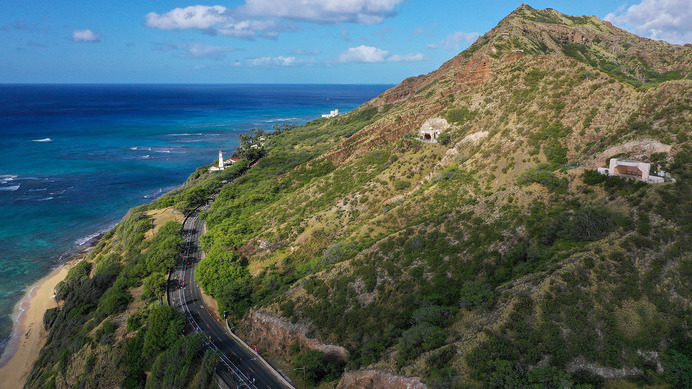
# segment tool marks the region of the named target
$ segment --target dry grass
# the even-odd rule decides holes
[[[146,232],[145,237],[147,240],[152,238],[158,231],[163,225],[171,221],[182,223],[186,217],[182,213],[176,210],[172,207],[166,208],[151,210],[145,212],[146,215],[152,218],[154,228]]]

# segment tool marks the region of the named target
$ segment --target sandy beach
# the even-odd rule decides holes
[[[70,268],[84,258],[86,254],[82,253],[55,270],[32,286],[28,293],[24,296],[15,309],[15,313],[20,313],[11,338],[5,351],[0,359],[0,389],[14,389],[23,387],[40,352],[46,340],[48,332],[43,328],[43,318],[45,311],[58,305],[53,297],[55,286],[65,278]]]

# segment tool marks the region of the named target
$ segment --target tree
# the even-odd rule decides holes
[[[437,140],[440,143],[444,145],[448,145],[449,144],[451,140],[451,136],[449,133],[445,132],[438,135]]]
[[[184,316],[168,305],[159,305],[151,309],[147,321],[147,325],[142,352],[143,360],[151,362],[153,358],[161,351],[169,347],[176,342],[184,328]]]
[[[665,369],[665,379],[674,387],[687,389],[692,388],[692,359],[685,355],[674,350],[670,350],[663,358],[663,362]]]
[[[342,371],[342,365],[340,361],[336,360],[330,360],[330,356],[318,350],[311,350],[299,355],[294,362],[294,369],[305,369],[305,373],[306,385],[315,386],[325,379],[330,381],[339,378]]]

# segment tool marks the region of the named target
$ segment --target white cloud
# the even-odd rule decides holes
[[[340,54],[336,61],[342,63],[371,63],[394,62],[414,62],[427,60],[422,53],[400,55],[396,54],[389,56],[389,51],[370,46],[361,45],[361,46],[350,48]]]
[[[147,27],[169,30],[197,29],[211,35],[218,34],[252,40],[256,35],[275,40],[280,32],[299,30],[300,26],[290,21],[318,23],[322,24],[335,23],[380,24],[384,19],[396,15],[395,7],[405,0],[245,0],[245,4],[234,8],[229,8],[219,5],[210,6],[202,5],[195,5],[182,8],[176,8],[161,14],[151,12],[145,15]]]
[[[422,53],[418,53],[414,54],[398,55],[393,55],[388,58],[387,61],[390,62],[414,62],[423,61],[427,60]]]
[[[73,30],[71,39],[75,42],[87,42],[94,43],[100,41],[100,35],[88,29],[83,30]]]
[[[435,49],[442,47],[448,50],[458,50],[463,43],[470,43],[476,40],[481,34],[474,32],[469,33],[465,32],[455,32],[450,34],[443,40],[436,44],[428,44],[426,48]]]
[[[604,19],[609,21],[638,35],[654,39],[667,41],[673,43],[692,43],[692,2],[688,0],[642,0],[640,4],[632,5],[623,13],[619,10],[613,13],[608,14]]]
[[[244,20],[234,23],[229,19],[228,23],[217,26],[216,31],[220,34],[227,36],[247,39],[251,39],[258,35],[265,38],[272,39],[276,39],[278,35],[277,30],[281,30],[279,23],[275,20]]]
[[[237,51],[237,49],[229,47],[215,46],[196,43],[179,43],[175,44],[169,43],[157,44],[156,50],[167,51],[172,51],[177,52],[173,55],[180,58],[207,59],[215,60],[217,61],[223,59],[228,52]]]
[[[196,5],[183,8],[176,8],[166,13],[160,15],[153,12],[148,13],[145,17],[147,26],[166,30],[183,29],[196,29],[207,30],[222,25],[228,24],[230,15],[226,15],[227,8],[219,5],[211,6]]]
[[[272,39],[276,39],[279,31],[290,28],[281,26],[278,20],[272,19],[256,19],[248,18],[231,9],[218,5],[212,6],[196,5],[183,8],[176,8],[163,14],[152,12],[145,15],[146,26],[166,30],[177,30],[194,29],[201,30],[210,35],[219,34],[244,39],[252,39],[256,36]]]
[[[280,67],[284,67],[291,66],[295,65],[299,63],[295,57],[288,57],[281,56],[277,57],[264,57],[256,58],[248,60],[248,64],[251,66],[257,66]]]
[[[389,52],[375,47],[362,45],[361,46],[350,48],[346,51],[340,54],[336,62],[341,62],[346,63],[351,62],[372,63],[385,62]]]
[[[381,23],[385,18],[396,15],[394,8],[404,0],[280,0],[246,0],[246,4],[242,10],[251,15],[267,17],[275,17],[321,23],[342,23],[375,24]]]

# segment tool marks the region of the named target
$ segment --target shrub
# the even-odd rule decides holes
[[[71,269],[70,269],[65,279],[57,285],[56,300],[64,300],[67,296],[69,294],[88,279],[92,268],[92,263],[85,261],[81,261]]]
[[[460,297],[460,308],[464,309],[485,308],[491,307],[494,303],[494,292],[491,286],[481,280],[475,281],[467,281],[461,286]]]
[[[198,358],[198,354],[203,350],[204,338],[200,335],[179,338],[169,349],[159,354],[152,365],[151,374],[147,380],[146,388],[181,388],[188,387],[192,375],[196,372],[195,365]]]
[[[446,336],[443,330],[439,327],[426,324],[417,324],[404,332],[401,337],[398,347],[398,354],[397,356],[398,362],[402,367],[407,362],[418,357],[423,352],[437,348],[444,344]]]
[[[598,208],[583,208],[571,214],[560,217],[559,226],[557,237],[563,239],[575,241],[592,241],[600,239],[614,230],[617,226],[614,220],[612,212],[602,206]]]
[[[301,354],[294,360],[294,369],[304,370],[304,375],[307,385],[316,386],[324,380],[329,381],[337,379],[341,374],[344,365],[338,360],[333,358],[318,350],[311,350]]]
[[[518,177],[517,182],[520,185],[528,185],[532,183],[537,183],[545,187],[552,192],[562,193],[566,191],[568,186],[568,182],[566,178],[558,178],[551,172],[549,166],[542,165],[537,167],[530,169],[523,173]]]
[[[447,132],[442,132],[444,133],[439,134],[437,138],[437,141],[442,144],[444,145],[448,145],[450,143],[451,139],[451,135]]]
[[[684,389],[692,388],[692,358],[674,350],[670,350],[663,358],[663,362],[665,369],[665,375],[666,381],[670,383],[673,387]]]
[[[466,121],[473,119],[476,113],[475,111],[471,111],[466,108],[457,108],[455,109],[451,109],[447,114],[447,120],[451,123],[455,123],[460,124]]]
[[[44,327],[47,331],[48,330],[50,329],[57,318],[60,312],[60,307],[55,307],[57,308],[51,308],[46,310],[44,314],[43,321]]]
[[[585,170],[583,174],[583,182],[588,185],[596,185],[601,183],[605,181],[607,177],[606,175],[602,174],[595,170]]]
[[[440,327],[445,327],[448,323],[449,319],[453,316],[454,312],[451,308],[433,305],[420,308],[412,313],[412,319],[415,324],[423,324]]]
[[[546,156],[547,160],[551,163],[555,165],[562,165],[567,163],[567,148],[561,145],[559,141],[555,140],[552,140],[543,146],[543,151]]]
[[[152,308],[147,319],[147,327],[141,352],[144,360],[150,362],[161,351],[173,345],[180,337],[184,328],[184,316],[171,307],[166,305],[159,305]]]
[[[412,185],[411,184],[409,181],[405,180],[396,180],[393,185],[396,190],[403,190],[408,188]]]

